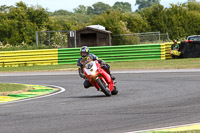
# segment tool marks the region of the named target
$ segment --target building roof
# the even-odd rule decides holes
[[[98,32],[109,34],[113,33],[111,32],[106,30],[102,30],[97,28],[87,27],[84,28],[79,30],[76,32],[81,32],[85,30],[92,30]]]

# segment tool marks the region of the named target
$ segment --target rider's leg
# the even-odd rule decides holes
[[[117,79],[111,74],[110,70],[110,66],[107,64],[101,67],[111,76],[112,80],[113,80]]]
[[[100,67],[103,68],[109,75],[110,73],[110,67],[107,63],[106,65]]]
[[[86,79],[83,84],[86,89],[92,86],[94,86],[88,81],[90,80]]]

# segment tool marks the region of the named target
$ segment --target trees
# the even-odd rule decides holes
[[[188,0],[187,4],[185,5],[186,7],[187,8],[191,11],[199,11],[200,9],[200,3],[195,0]]]
[[[87,7],[83,5],[80,5],[76,8],[74,8],[74,13],[86,14],[87,12]]]
[[[144,10],[139,12],[139,14],[144,18],[142,19],[146,19],[148,23],[150,26],[150,27],[149,31],[153,31],[155,32],[160,31],[162,33],[166,33],[167,28],[166,23],[166,15],[165,11],[164,6],[163,6],[159,4],[157,5],[156,5],[146,8],[142,9]]]
[[[140,14],[136,13],[125,13],[123,17],[123,21],[127,23],[127,27],[130,31],[132,33],[137,33],[146,32],[150,31],[150,26],[145,18],[143,18]]]
[[[87,12],[89,14],[94,14],[99,15],[100,14],[108,11],[111,10],[111,6],[102,2],[98,2],[94,4],[91,6],[93,7],[89,6]]]
[[[0,28],[0,37],[1,35],[0,41],[4,43],[4,44],[9,43],[16,46],[16,45],[20,45],[23,42],[28,44],[32,44],[35,40],[35,32],[39,29],[43,27],[47,27],[48,26],[48,22],[49,20],[47,12],[41,7],[31,7],[29,8],[25,3],[21,2],[17,3],[16,2],[16,7],[10,7],[6,8],[7,11],[4,10],[4,11],[0,13],[1,14],[0,23],[1,23]]]
[[[199,30],[198,30],[200,27],[200,17],[199,12],[200,6],[199,2],[193,1],[195,2],[189,2],[181,4],[171,4],[171,7],[167,8],[165,8],[161,5],[160,4],[152,6],[152,7],[145,8],[142,10],[138,12],[143,18],[144,20],[145,18],[150,26],[150,31],[161,31],[159,32],[164,33],[168,32],[171,39],[176,39],[180,40],[184,38],[189,35],[194,34],[200,34]]]
[[[117,10],[123,13],[126,12],[130,12],[132,11],[131,4],[127,2],[116,2],[112,7],[109,5],[102,2],[98,2],[92,5],[93,6],[86,7],[86,11],[88,15],[94,14],[95,15],[99,15],[106,12],[110,10]]]
[[[192,34],[200,34],[200,13],[199,15],[200,7],[200,3],[195,0],[188,0],[188,2],[181,4],[171,4],[169,8],[165,8],[158,2],[161,0],[137,0],[136,2],[142,10],[138,10],[138,12],[131,12],[131,4],[127,2],[116,2],[112,7],[107,4],[100,2],[94,4],[88,7],[81,5],[74,9],[74,12],[70,12],[66,10],[60,10],[50,13],[40,6],[29,6],[22,2],[18,2],[15,6],[0,6],[0,42],[3,42],[4,44],[9,43],[13,45],[19,45],[23,42],[30,45],[35,43],[35,32],[45,30],[78,30],[88,25],[93,24],[99,24],[105,26],[107,30],[111,31],[113,35],[114,34],[123,34],[145,32],[155,32],[159,31],[162,33],[168,32],[171,39],[180,39]]]
[[[117,10],[123,13],[126,12],[132,12],[131,4],[127,2],[117,2],[112,6],[112,10]]]
[[[127,29],[127,23],[122,20],[123,16],[119,11],[109,11],[111,12],[104,13],[100,15],[93,18],[91,23],[95,25],[96,23],[96,25],[99,24],[105,26],[103,27],[107,27],[105,28],[110,31],[114,34],[123,34],[130,33],[129,29]]]
[[[52,16],[66,16],[64,15],[68,16],[66,15],[72,15],[72,13],[66,10],[58,10],[52,13],[49,14]]]
[[[136,0],[136,4],[134,5],[138,5],[138,10],[140,10],[144,8],[153,6],[155,4],[160,4],[160,0]]]

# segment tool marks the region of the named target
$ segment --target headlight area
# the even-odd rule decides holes
[[[91,75],[94,76],[98,73],[92,69],[89,71],[91,71]]]

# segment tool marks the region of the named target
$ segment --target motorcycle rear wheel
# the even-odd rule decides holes
[[[112,95],[109,89],[109,88],[106,87],[106,86],[101,79],[98,78],[96,81],[97,81],[97,83],[101,89],[102,92],[107,96],[111,96]]]

